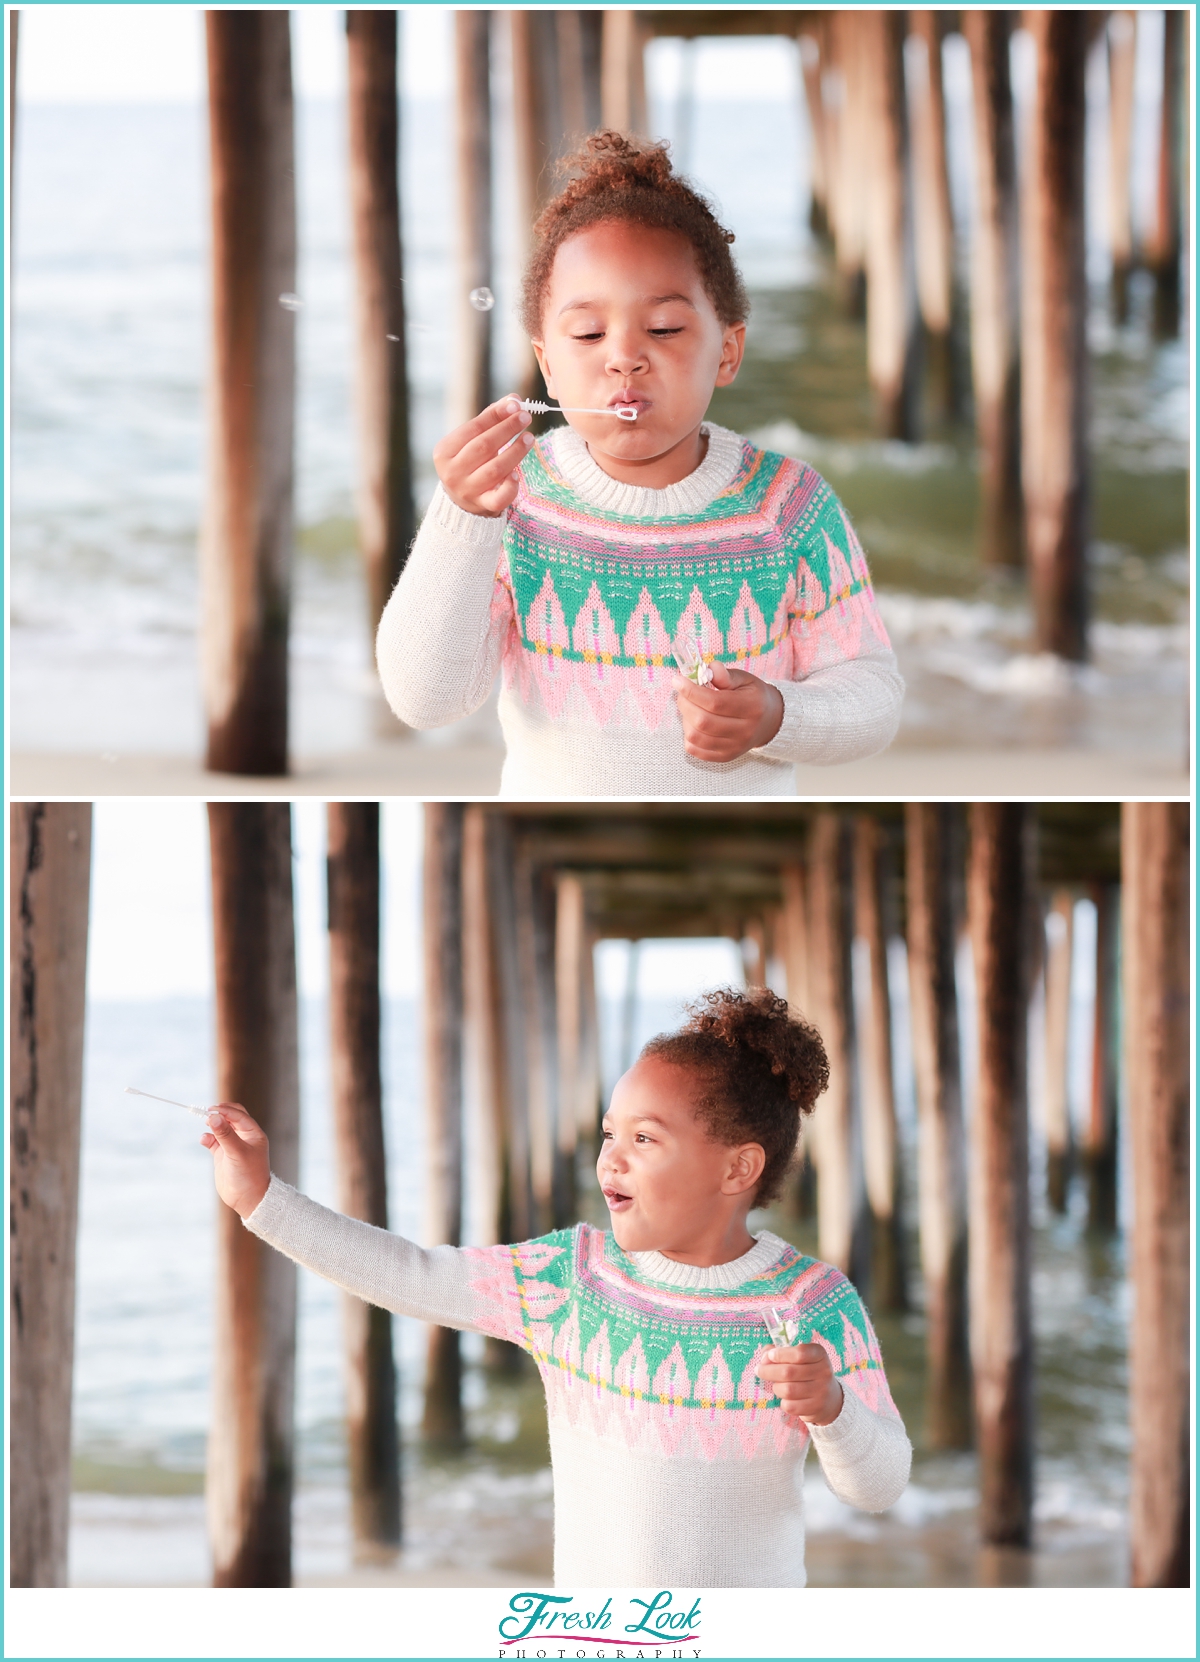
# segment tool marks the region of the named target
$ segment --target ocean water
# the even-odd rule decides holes
[[[91,1003],[87,1024],[74,1415],[74,1486],[69,1575],[74,1585],[204,1585],[210,1576],[202,1488],[210,1397],[215,1199],[197,1122],[178,1110],[123,1095],[128,1082],[188,1101],[211,1099],[212,1009],[205,999]],[[393,1323],[401,1382],[406,1544],[399,1564],[370,1572],[353,1565],[346,1489],[338,1295],[316,1276],[299,1271],[295,1575],[307,1585],[368,1579],[416,1584],[499,1584],[549,1572],[552,1504],[541,1388],[531,1368],[511,1378],[485,1372],[479,1339],[464,1340],[470,1447],[461,1456],[439,1457],[422,1448],[419,1435],[425,1329],[407,1318]],[[1038,1147],[1031,1168],[1035,1210],[1035,1314],[1038,1378],[1037,1552],[1025,1569],[1038,1584],[1114,1584],[1126,1577],[1126,1293],[1122,1240],[1088,1240],[1078,1192],[1065,1218],[1046,1213],[1043,1160]],[[976,1473],[973,1455],[931,1454],[923,1444],[923,1321],[916,1279],[912,1313],[877,1321],[889,1378],[917,1451],[912,1483],[895,1509],[879,1519],[856,1513],[831,1496],[814,1461],[808,1470],[809,1562],[814,1585],[971,1584],[981,1574],[975,1538]],[[395,1000],[386,1009],[384,1050],[390,1226],[422,1240],[423,1149],[418,1012],[413,1000]],[[328,1108],[324,1004],[311,1000],[302,1007],[302,1186],[318,1200],[333,1203],[333,1154]],[[642,991],[628,1031],[620,998],[601,1004],[603,1076],[611,1086],[628,1048],[679,1021],[681,1001]],[[892,969],[897,1079],[910,1229],[914,1226],[914,1123],[901,944],[894,943]],[[1082,1105],[1090,1010],[1086,977],[1080,977],[1073,1030],[1072,1088],[1077,1110]],[[815,1252],[811,1225],[771,1213],[754,1218]],[[581,1214],[602,1222],[603,1203],[584,1181]],[[1088,944],[1083,905],[1076,935]],[[964,1032],[968,1083],[972,1040]]]
[[[733,228],[754,305],[746,366],[736,386],[715,396],[713,417],[819,466],[842,495],[864,538],[909,689],[900,744],[1069,744],[1180,757],[1187,681],[1189,361],[1187,344],[1150,339],[1148,287],[1135,284],[1133,321],[1117,330],[1105,315],[1103,240],[1092,214],[1095,506],[1092,553],[1097,623],[1092,664],[1074,671],[1032,653],[1024,582],[983,572],[976,557],[976,468],[970,427],[931,421],[921,445],[881,444],[872,434],[862,326],[838,311],[827,252],[808,234],[804,115],[798,100],[699,98],[689,122],[670,88],[668,42],[651,60],[652,117]],[[16,150],[12,381],[12,738],[18,750],[195,753],[203,740],[196,657],[196,545],[203,498],[207,324],[205,138],[202,111],[187,106],[22,108]],[[300,229],[296,575],[293,641],[293,744],[300,754],[326,753],[368,742],[377,709],[354,534],[351,294],[341,106],[301,103],[297,139]],[[418,504],[433,491],[431,449],[443,430],[453,327],[453,187],[448,106],[439,100],[407,100],[403,113],[403,201]],[[502,380],[515,381],[520,339],[513,315],[517,278],[509,127],[499,112],[497,290]],[[947,57],[959,220],[967,210],[962,63]],[[1103,85],[1093,85],[1094,125],[1101,132]],[[1093,184],[1103,158],[1093,145]]]

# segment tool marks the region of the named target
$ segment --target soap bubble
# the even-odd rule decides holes
[[[290,292],[285,292],[279,296],[279,304],[288,311],[295,312],[302,308],[303,302],[299,296]]]
[[[494,308],[495,299],[491,290],[486,287],[479,287],[472,290],[468,297],[472,307],[483,314]]]

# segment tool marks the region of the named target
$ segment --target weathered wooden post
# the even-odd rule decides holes
[[[458,424],[481,412],[493,399],[493,310],[473,304],[469,296],[493,287],[492,105],[490,59],[492,14],[487,10],[455,10],[457,156],[459,241],[457,359],[450,420]]]
[[[971,804],[968,879],[968,911],[975,970],[980,1069],[972,1127],[971,1194],[971,1348],[980,1468],[980,1533],[986,1545],[1024,1547],[1030,1545],[1033,1491],[1033,1378],[1026,1074],[1029,940],[1030,818],[1026,804]]]
[[[871,1216],[872,1302],[876,1308],[903,1309],[906,1305],[900,1202],[899,1142],[895,1109],[892,1060],[891,1011],[887,959],[888,915],[891,910],[891,862],[886,828],[872,815],[858,815],[854,825],[854,867],[855,933],[861,943],[869,980],[865,1016],[859,1028],[859,1061],[861,1082],[863,1156],[867,1197]]]
[[[1022,190],[1021,387],[1022,463],[1026,539],[1038,650],[1079,661],[1087,656],[1088,600],[1086,554],[1089,502],[1087,427],[1088,387],[1086,336],[1087,299],[1084,230],[1085,67],[1089,22],[1086,11],[1056,9],[1024,13],[1024,21],[1037,46],[1036,82]]]
[[[207,725],[206,767],[244,775],[283,775],[288,768],[288,642],[292,550],[296,236],[292,93],[288,12],[260,10],[210,10],[205,13],[209,94],[213,333],[207,497],[200,551],[202,601],[201,654]]]
[[[555,961],[553,895],[546,872],[536,863],[524,839],[518,836],[515,866],[516,944],[520,971],[518,984],[525,1030],[525,1050],[528,1061],[528,1112],[530,1160],[535,1230],[553,1228],[567,1203],[562,1193],[563,1175],[556,1156],[558,1121],[558,1074],[556,1021],[554,1009],[554,969]]]
[[[1132,1432],[1130,1526],[1133,1586],[1187,1587],[1190,1577],[1189,1507],[1190,1441],[1190,1228],[1189,1015],[1191,1008],[1189,941],[1189,806],[1182,803],[1126,803],[1122,805],[1122,925],[1125,1065],[1133,1190],[1132,1266],[1133,1302],[1130,1337],[1130,1393]]]
[[[1046,919],[1045,970],[1045,1131],[1047,1154],[1047,1197],[1052,1210],[1062,1213],[1066,1208],[1072,1144],[1068,1086],[1070,1005],[1072,973],[1074,897],[1068,889],[1059,889],[1054,893]]]
[[[289,1586],[291,1582],[291,1509],[293,1486],[296,1265],[245,1229],[236,1212],[218,1201],[212,1423],[209,1435],[206,1484],[215,1587]],[[292,878],[291,811],[289,803],[209,803],[218,1099],[242,1103],[268,1133],[273,1172],[289,1184],[298,1181],[299,1129],[297,1010]]]
[[[487,810],[478,804],[467,806],[464,813],[462,881],[463,929],[465,1141],[476,1238],[484,1246],[509,1239],[505,1200],[505,1167],[507,1155],[506,1072],[503,1029],[489,898],[487,860]]]
[[[929,354],[930,378],[938,411],[946,415],[954,408],[956,393],[951,337],[954,296],[954,234],[946,151],[946,131],[941,49],[945,23],[943,14],[930,10],[914,10],[908,14],[911,33],[905,46],[912,167],[913,215],[916,291]]]
[[[810,1003],[809,974],[809,931],[806,871],[800,861],[788,861],[781,869],[781,884],[783,895],[783,906],[781,916],[781,947],[787,981],[788,1003],[796,1015],[808,1015]]]
[[[1011,15],[1002,11],[964,9],[959,17],[970,48],[972,69],[975,182],[970,267],[971,350],[977,430],[980,452],[982,548],[985,563],[1012,567],[1022,564],[1024,539],[1021,479],[1017,203],[1012,90],[1009,60]]]
[[[597,1068],[595,1006],[591,938],[587,916],[586,894],[582,880],[574,873],[560,873],[557,878],[555,953],[559,1121],[558,1126],[558,1158],[563,1175],[565,1212],[573,1211],[576,1152],[581,1137],[590,1152],[596,1138],[599,1091]]]
[[[918,424],[916,357],[918,345],[916,299],[910,274],[911,260],[907,205],[907,131],[903,60],[903,13],[864,9],[853,16],[860,34],[868,94],[871,154],[866,175],[866,217],[865,250],[868,373],[875,401],[877,426],[887,437],[915,440]]]
[[[817,1194],[820,1257],[842,1269],[864,1291],[869,1270],[869,1236],[862,1164],[851,969],[853,914],[850,827],[839,814],[823,810],[813,818],[808,865],[809,886],[810,994],[814,1022],[823,1037],[829,1061],[830,1083],[812,1118],[819,1151]]]
[[[1153,222],[1144,241],[1143,257],[1155,280],[1154,326],[1156,334],[1166,339],[1179,333],[1182,237],[1183,83],[1185,68],[1185,11],[1167,8],[1163,12],[1163,70],[1158,161]]]
[[[327,896],[330,960],[330,1077],[338,1177],[338,1207],[344,1213],[386,1230],[388,1215],[381,1070],[379,803],[328,803],[327,808]],[[349,1476],[356,1558],[391,1556],[401,1539],[400,1451],[396,1415],[397,1386],[390,1312],[345,1294],[343,1299]]]
[[[780,950],[785,970],[789,1008],[793,1014],[808,1020],[813,1019],[810,985],[810,952],[807,872],[799,860],[785,862],[780,872],[783,901],[779,923]],[[811,1217],[815,1206],[815,1169],[818,1150],[813,1121],[802,1122],[799,1138],[799,1169],[786,1197],[788,1206],[797,1217]]]
[[[740,942],[744,976],[748,988],[764,988],[767,984],[767,963],[768,951],[766,927],[763,917],[750,918],[744,925]]]
[[[970,1399],[967,1330],[967,1280],[966,1176],[955,956],[957,935],[955,894],[959,857],[958,810],[948,806],[909,804],[906,811],[907,932],[912,1040],[918,1116],[918,1172],[920,1252],[926,1299],[928,1360],[926,1441],[933,1448],[962,1448],[970,1443]]]
[[[820,236],[828,232],[831,159],[829,153],[830,127],[823,96],[822,83],[823,57],[820,36],[806,24],[806,32],[798,36],[798,50],[809,131],[810,228]]]
[[[860,20],[852,10],[838,9],[829,14],[829,43],[832,66],[830,76],[823,77],[826,106],[830,111],[835,134],[836,161],[829,199],[839,288],[847,314],[857,317],[865,315],[866,205],[869,189],[872,111]]]
[[[22,803],[10,807],[10,1397],[9,1401],[10,1577],[12,1587],[66,1587],[71,1467],[71,1413],[74,1346],[76,1249],[92,804]]]
[[[625,133],[645,134],[648,127],[644,69],[644,40],[641,19],[634,9],[606,9],[603,13],[601,75],[601,105],[603,125]]]
[[[1090,1106],[1083,1154],[1089,1194],[1089,1227],[1110,1232],[1117,1227],[1117,1133],[1118,1109],[1117,1020],[1117,941],[1120,892],[1118,884],[1100,881],[1093,886],[1092,895],[1096,911],[1095,995]]]
[[[518,1241],[532,1237],[536,1232],[531,1170],[530,1062],[523,992],[523,963],[518,941],[517,862],[511,818],[506,812],[492,812],[487,821],[487,877],[494,966],[503,1039],[504,1075],[504,1100],[507,1116],[506,1206],[510,1239]]]
[[[1131,170],[1136,59],[1136,12],[1120,10],[1109,13],[1107,37],[1109,94],[1109,150],[1107,187],[1108,231],[1111,262],[1111,282],[1114,313],[1119,323],[1128,318],[1128,284],[1134,261],[1131,191]]]
[[[462,1096],[463,1019],[462,906],[463,803],[426,803],[424,809],[423,911],[425,1099],[428,1146],[427,1232],[431,1244],[460,1245],[463,1201]],[[464,1435],[461,1395],[461,1361],[458,1331],[433,1325],[429,1331],[422,1430],[426,1440],[444,1446],[460,1446]]]
[[[391,10],[347,10],[349,179],[356,280],[358,433],[360,450],[359,527],[367,584],[372,638],[403,566],[416,529],[411,470],[404,298],[398,181],[397,12]],[[386,720],[389,730],[397,726],[389,711]]]

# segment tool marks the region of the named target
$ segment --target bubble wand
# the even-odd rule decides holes
[[[179,1102],[173,1099],[163,1098],[131,1086],[125,1086],[125,1092],[169,1105],[180,1107],[196,1116],[206,1120],[209,1114],[216,1110],[212,1107],[207,1107]]]
[[[529,414],[566,413],[583,413],[614,416],[620,420],[628,422],[636,421],[639,412],[635,407],[605,408],[573,407],[557,406],[530,399],[520,401],[520,408]]]

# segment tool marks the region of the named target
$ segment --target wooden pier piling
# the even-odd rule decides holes
[[[488,887],[488,824],[486,810],[480,805],[468,805],[464,812],[462,882],[463,932],[465,1148],[470,1173],[465,1177],[473,1197],[475,1239],[483,1246],[510,1240],[505,1201],[505,1171],[507,1155],[506,1064],[502,1019]]]
[[[1109,97],[1107,203],[1113,309],[1117,322],[1126,322],[1128,315],[1128,285],[1134,262],[1134,244],[1132,214],[1132,154],[1137,28],[1135,11],[1115,10],[1109,13],[1107,35]]]
[[[9,1407],[10,1585],[18,1587],[66,1587],[71,1476],[71,1424],[85,995],[92,819],[91,803],[14,803],[10,809],[10,1250]]]
[[[330,961],[330,1079],[338,1178],[338,1205],[341,1212],[385,1230],[389,1224],[381,1072],[379,803],[328,803],[327,808],[327,890]],[[345,1294],[343,1300],[349,1479],[355,1552],[359,1560],[390,1556],[400,1543],[402,1522],[399,1441],[396,1416],[397,1385],[390,1312]]]
[[[606,9],[603,13],[601,71],[601,105],[603,125],[628,134],[646,135],[648,128],[644,65],[644,40],[641,21],[636,11],[631,9]]]
[[[1024,20],[1037,48],[1036,80],[1022,188],[1021,387],[1022,467],[1026,535],[1037,649],[1076,662],[1087,657],[1088,592],[1086,558],[1090,485],[1087,437],[1088,383],[1086,332],[1087,293],[1084,230],[1085,69],[1090,16],[1085,11],[1056,9],[1025,12]]]
[[[292,90],[288,12],[265,10],[210,10],[205,13],[209,101],[213,335],[207,496],[200,554],[202,600],[201,655],[207,726],[206,768],[219,772],[267,776],[286,775],[288,764],[288,643],[293,527],[296,235]]]
[[[410,449],[406,332],[398,176],[397,17],[396,10],[347,10],[349,179],[356,284],[358,437],[359,441],[359,533],[367,583],[371,640],[406,559],[416,529]],[[387,713],[386,728],[395,731],[395,718]]]
[[[920,1250],[927,1314],[927,1365],[926,1442],[935,1449],[969,1446],[971,1430],[967,1319],[967,1205],[960,1048],[955,963],[957,932],[956,890],[960,856],[958,811],[952,807],[909,803],[906,812],[906,872],[910,1013],[918,1118],[918,1205]]]
[[[1191,1550],[1189,1537],[1191,1300],[1189,1043],[1190,981],[1189,806],[1181,803],[1125,803],[1122,807],[1122,912],[1124,1047],[1133,1194],[1132,1257],[1133,1303],[1129,1341],[1132,1438],[1130,1517],[1133,1586],[1186,1587],[1190,1582]]]
[[[830,125],[825,105],[822,83],[824,66],[821,39],[828,32],[818,24],[816,29],[808,29],[798,37],[799,58],[809,132],[808,164],[810,191],[810,228],[818,235],[825,235],[829,227],[829,202],[832,159],[830,155]]]
[[[456,97],[459,252],[457,353],[450,416],[451,424],[463,423],[484,409],[493,399],[493,310],[474,307],[469,297],[477,290],[494,288],[493,231],[491,49],[491,12],[484,10],[455,10]]]
[[[907,188],[907,129],[903,55],[903,13],[863,9],[855,15],[867,97],[870,155],[865,171],[865,265],[868,374],[874,397],[877,427],[886,437],[914,441],[918,432],[917,335],[918,313],[912,281]]]
[[[975,804],[969,810],[968,912],[975,970],[979,1063],[971,1145],[971,1353],[980,1466],[980,1533],[985,1546],[1026,1548],[1031,1540],[1033,1487],[1033,1386],[1026,1068],[1031,861],[1029,810],[1024,804]]]
[[[961,12],[962,28],[971,50],[975,189],[971,233],[970,292],[972,369],[980,461],[982,558],[989,565],[1017,567],[1023,562],[1024,533],[1021,483],[1017,199],[1012,93],[1009,60],[1011,17],[1007,12],[972,9]]]
[[[508,815],[492,812],[487,823],[487,880],[493,948],[493,968],[503,1045],[507,1164],[505,1185],[506,1237],[516,1242],[535,1236],[535,1210],[531,1172],[530,1060],[528,1050],[528,1029],[523,997],[523,959],[518,942],[517,860],[513,828]]]
[[[943,14],[930,10],[914,10],[909,13],[910,34],[905,46],[911,155],[916,290],[928,358],[928,377],[936,410],[943,416],[951,413],[957,400],[951,338],[954,297],[954,231],[947,164],[945,106],[942,67]]]
[[[1144,242],[1144,261],[1155,280],[1154,330],[1160,338],[1172,338],[1179,333],[1180,321],[1182,235],[1183,85],[1185,70],[1185,11],[1168,8],[1163,10],[1163,61],[1157,170],[1153,221]]]
[[[1072,1140],[1068,1088],[1069,1040],[1073,944],[1074,895],[1067,889],[1057,889],[1053,895],[1046,921],[1045,972],[1045,1071],[1044,1092],[1047,1163],[1047,1199],[1053,1211],[1065,1212],[1072,1153]]]
[[[828,46],[832,69],[823,83],[833,128],[835,157],[829,201],[838,284],[844,309],[852,317],[865,316],[866,294],[865,280],[867,221],[866,207],[871,167],[871,94],[866,70],[864,44],[857,14],[841,8],[829,14]]]
[[[1095,882],[1092,893],[1096,914],[1095,990],[1090,1105],[1082,1159],[1088,1187],[1089,1227],[1099,1231],[1113,1231],[1117,1226],[1118,1052],[1117,1039],[1118,922],[1120,903],[1120,886],[1110,882]]]
[[[206,1484],[214,1587],[285,1587],[291,1585],[291,1514],[294,1454],[293,1408],[296,1343],[296,1266],[245,1228],[237,1214],[218,1200],[213,1377],[214,1415],[209,1433]],[[297,1010],[290,803],[209,803],[218,1099],[243,1104],[270,1138],[271,1170],[287,1183],[298,1182],[299,1110]]]
[[[891,1011],[887,955],[888,920],[892,910],[890,856],[886,828],[872,815],[858,815],[854,825],[854,873],[855,932],[864,947],[869,979],[865,1017],[859,1028],[859,1063],[861,1083],[863,1161],[871,1224],[871,1282],[873,1307],[895,1311],[907,1307],[900,1205],[899,1143],[895,1107],[892,1056]]]
[[[853,925],[850,825],[835,812],[821,811],[813,819],[809,850],[809,888],[810,994],[813,1019],[825,1042],[831,1080],[813,1115],[813,1131],[818,1147],[817,1199],[820,1257],[842,1269],[865,1293],[869,1268],[869,1229],[862,1161],[851,971],[851,944]]]
[[[582,880],[573,873],[559,873],[556,886],[555,955],[559,1121],[558,1126],[559,1162],[571,1188],[564,1196],[564,1211],[573,1210],[576,1155],[581,1140],[589,1157],[596,1144],[599,1120],[599,1081],[592,941],[587,916],[586,894]]]
[[[426,803],[424,809],[423,916],[425,1096],[428,1164],[427,1233],[430,1244],[461,1244],[463,1192],[462,1099],[463,1077],[463,1012],[462,905],[463,803]],[[427,1441],[446,1447],[460,1446],[464,1438],[459,1335],[453,1328],[429,1327],[422,1433]]]

